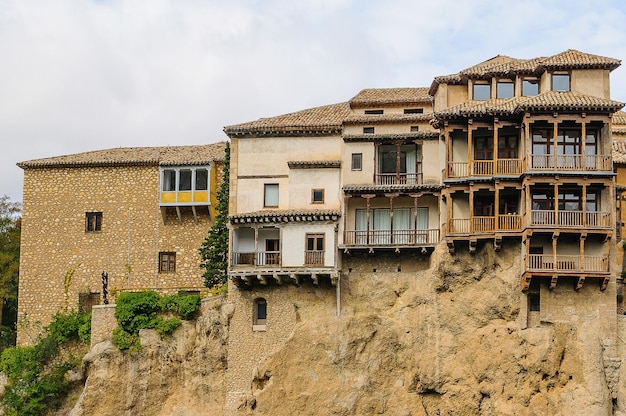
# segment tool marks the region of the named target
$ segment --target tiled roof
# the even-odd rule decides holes
[[[626,164],[626,140],[622,139],[623,140],[614,140],[612,143],[612,158],[614,164]]]
[[[348,103],[343,103],[335,104],[318,107],[269,118],[264,118],[254,121],[225,127],[224,132],[230,137],[248,137],[258,135],[267,135],[271,136],[282,135],[310,135],[315,133],[325,135],[336,134],[340,131],[343,121],[350,113],[350,108]]]
[[[582,52],[573,49],[569,49],[563,52],[546,58],[541,61],[541,65],[547,68],[554,69],[570,69],[593,68],[597,68],[613,70],[620,66],[621,61],[617,59]]]
[[[367,142],[390,141],[410,139],[436,139],[440,136],[438,131],[430,131],[425,130],[416,132],[397,133],[375,134],[344,134],[342,137],[345,142]]]
[[[365,185],[347,185],[343,187],[343,191],[347,194],[356,194],[371,193],[375,194],[388,193],[410,193],[418,191],[427,192],[438,192],[444,187],[439,184],[408,184],[386,185],[381,185],[367,184]]]
[[[322,168],[338,168],[342,165],[340,160],[318,160],[316,161],[288,161],[288,166],[292,169],[301,169]]]
[[[138,165],[201,165],[223,160],[226,142],[213,143],[215,144],[202,145],[180,146],[148,147],[115,148],[33,160],[21,162],[17,164],[21,169],[79,167],[123,166]]]
[[[619,112],[614,113],[612,121],[613,122],[613,126],[618,125],[625,125],[626,127],[626,112],[622,111],[617,111]]]
[[[565,92],[550,91],[531,97],[515,97],[508,99],[495,99],[479,101],[472,100],[445,109],[434,114],[437,118],[446,119],[462,116],[469,117],[489,114],[494,115],[512,114],[518,112],[533,110],[546,111],[606,111],[613,112],[622,108],[625,104],[613,100],[590,96],[571,91]]]
[[[504,76],[513,76],[520,73],[532,73],[539,74],[548,69],[590,69],[595,68],[613,70],[620,66],[621,61],[616,59],[582,52],[573,49],[569,49],[561,53],[547,57],[540,57],[529,59],[518,59],[500,55],[463,70],[458,73],[441,77],[436,77],[431,84],[429,94],[434,96],[439,85],[444,83],[453,84],[463,84],[469,78],[483,78],[497,75]]]
[[[341,215],[341,211],[331,210],[274,210],[270,211],[264,210],[265,211],[260,211],[245,213],[229,216],[230,222],[234,224],[254,223],[263,222],[274,222],[313,221],[336,221]]]
[[[383,114],[379,115],[353,114],[347,117],[343,124],[349,125],[362,124],[380,124],[389,122],[396,123],[406,123],[429,122],[433,117],[433,112],[428,113],[414,114]]]
[[[380,88],[376,89],[364,89],[358,93],[355,97],[350,100],[350,104],[351,108],[356,108],[373,107],[389,105],[405,106],[418,105],[431,102],[431,98],[428,93],[428,88]]]

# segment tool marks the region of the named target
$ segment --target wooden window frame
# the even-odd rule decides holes
[[[159,252],[159,273],[176,273],[176,252]]]
[[[324,188],[315,188],[311,190],[311,203],[314,204],[323,204],[325,199],[325,192]],[[315,195],[316,197],[316,192],[317,193],[321,194],[321,198],[320,200],[316,200]]]
[[[305,238],[305,258],[304,265],[324,265],[325,247],[325,237],[326,237],[324,233],[306,233]],[[317,253],[321,251],[321,261],[309,261],[312,259],[317,259],[317,255],[309,255],[309,253]],[[309,250],[308,245],[310,239],[313,239],[313,250]],[[322,244],[322,249],[317,249],[319,239]]]
[[[362,162],[363,160],[362,153],[352,153],[351,158],[351,170],[354,171],[361,171],[362,169]],[[358,164],[357,162],[358,159]]]
[[[85,232],[92,233],[97,233],[102,231],[102,227],[103,213],[101,212],[85,212]]]

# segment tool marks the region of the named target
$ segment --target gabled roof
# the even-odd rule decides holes
[[[621,61],[613,58],[585,53],[571,48],[561,53],[547,57],[540,57],[529,59],[518,59],[500,55],[463,70],[458,73],[441,77],[435,77],[429,89],[429,94],[434,95],[441,84],[446,83],[456,85],[466,83],[468,79],[482,78],[496,76],[512,77],[518,74],[541,74],[547,69],[554,70],[565,69],[607,69],[611,71],[620,66]]]
[[[203,165],[215,161],[223,161],[226,142],[213,143],[215,144],[182,146],[144,147],[116,148],[31,160],[16,164],[23,169],[52,168],[64,168],[122,166],[153,165],[171,166],[176,165]]]
[[[364,89],[350,100],[350,108],[361,108],[387,106],[409,106],[414,105],[418,106],[426,103],[430,104],[431,98],[428,92],[428,88],[379,88],[375,89]]]
[[[344,124],[348,125],[363,124],[379,124],[392,122],[393,123],[412,123],[429,122],[433,117],[432,111],[427,113],[411,114],[383,114],[379,115],[359,114],[352,114],[345,119]]]
[[[550,91],[531,97],[515,97],[507,99],[495,99],[479,101],[471,100],[435,113],[435,118],[442,119],[449,119],[457,117],[470,117],[484,115],[501,115],[512,114],[527,111],[601,111],[614,112],[624,107],[624,103],[608,99],[585,95],[574,91],[563,92]]]
[[[255,121],[234,125],[226,126],[223,131],[230,137],[249,137],[258,135],[275,136],[322,135],[328,135],[337,134],[340,132],[343,120],[350,114],[350,108],[347,102],[313,108],[269,118],[262,118]]]

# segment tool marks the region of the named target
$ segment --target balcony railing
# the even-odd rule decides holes
[[[262,251],[257,253],[251,252],[232,252],[231,263],[232,266],[243,265],[264,266],[273,265],[279,265],[281,260],[280,255],[280,251]]]
[[[609,271],[609,266],[608,257],[602,256],[555,255],[549,254],[530,254],[528,267],[529,271],[550,272],[574,272],[589,273],[600,272],[604,273]]]
[[[451,219],[448,223],[448,234],[461,234],[480,233],[506,231],[521,231],[521,215],[515,214],[502,214],[504,215],[492,216],[474,216],[470,219]]]
[[[598,212],[594,211],[585,213],[581,211],[562,211],[542,210],[532,210],[530,218],[532,227],[561,227],[565,228],[570,227],[601,228],[611,228],[611,217],[609,212]]]
[[[601,155],[564,155],[542,154],[531,154],[529,168],[531,170],[552,170],[575,171],[611,171],[612,165],[611,156]]]
[[[422,230],[381,230],[359,231],[345,231],[344,236],[344,246],[415,246],[436,245],[439,241],[439,229],[424,229]]]
[[[312,250],[308,251],[309,250],[305,251],[305,264],[308,265],[323,265],[324,263],[324,250]]]
[[[472,176],[483,176],[506,175],[517,175],[521,174],[521,168],[522,164],[520,159],[498,159],[497,161],[491,160],[475,160],[470,163],[466,162],[448,162],[448,177],[452,178],[456,178]],[[469,168],[471,164],[471,172]]]
[[[423,177],[422,173],[402,173],[398,174],[394,173],[382,173],[378,174],[375,174],[375,181],[376,185],[404,185],[423,184]]]

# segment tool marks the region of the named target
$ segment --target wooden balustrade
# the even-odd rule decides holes
[[[505,231],[517,231],[521,230],[521,215],[515,214],[505,214],[498,216],[498,230]]]
[[[608,272],[608,258],[603,256],[589,256],[565,255],[539,254],[530,254],[529,257],[528,269],[532,271],[556,272],[579,272],[583,273]]]
[[[494,160],[475,160],[472,164],[472,176],[492,176],[494,173]]]
[[[498,159],[496,169],[497,174],[506,175],[511,175],[520,174],[522,170],[521,169],[522,164],[520,159]]]
[[[470,219],[461,219],[453,218],[449,220],[449,234],[468,234],[470,231]]]
[[[419,229],[417,230],[380,230],[360,231],[351,230],[344,232],[344,245],[349,246],[409,246],[434,245],[439,242],[439,229]]]
[[[611,157],[604,155],[563,155],[541,154],[532,154],[530,160],[529,169],[534,170],[552,170],[575,171],[609,171],[612,169],[611,164]]]
[[[324,263],[324,250],[308,250],[306,251],[305,252],[305,264],[308,265],[323,265]]]
[[[468,173],[469,164],[466,162],[448,162],[448,177],[454,178],[463,177],[467,177],[469,172]]]
[[[558,217],[556,211],[546,210],[531,210],[531,226],[538,227],[561,227],[565,228],[572,227],[599,228],[611,228],[610,213],[597,211],[583,213],[582,211],[558,211]]]
[[[423,184],[423,177],[422,173],[403,173],[399,174],[393,173],[386,173],[384,174],[375,174],[375,181],[376,185],[381,185],[414,184]]]
[[[474,216],[471,221],[472,225],[471,232],[494,232],[496,228],[495,229],[496,221],[496,216]]]
[[[275,265],[280,265],[280,251],[262,251],[257,253],[251,252],[233,252],[231,258],[231,265],[235,266],[240,265],[252,265],[256,266]]]

